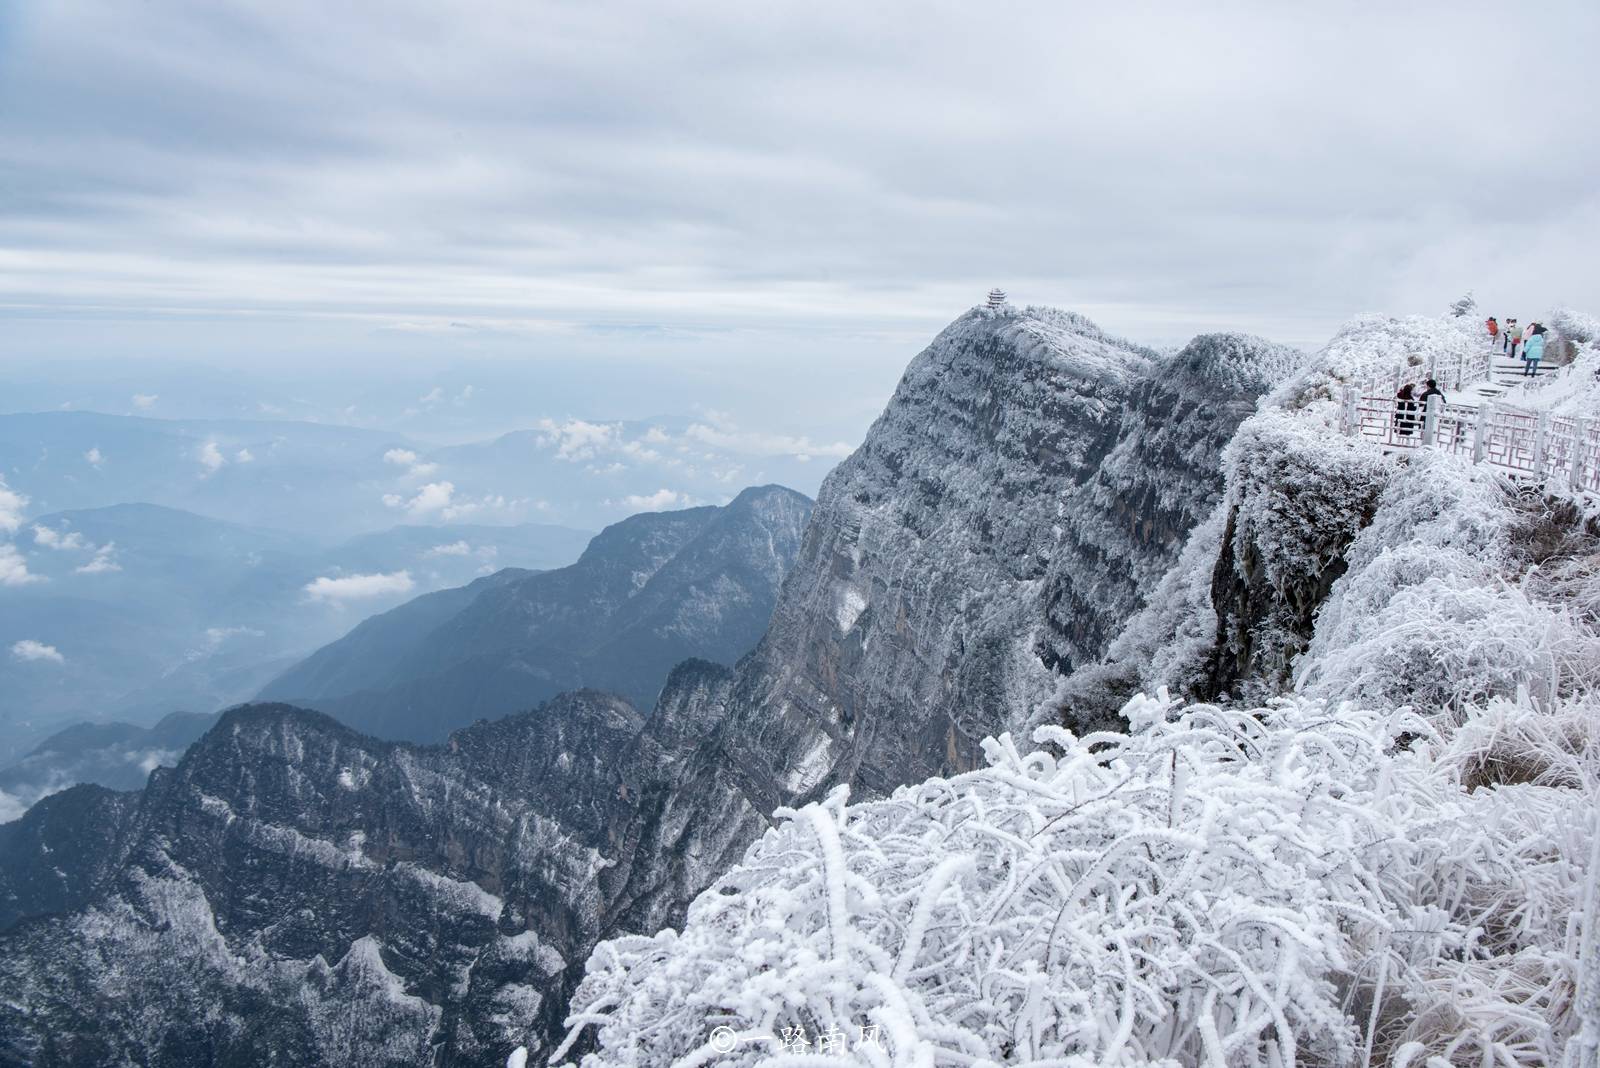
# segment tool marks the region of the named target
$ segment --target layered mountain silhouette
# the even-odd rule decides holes
[[[398,527],[329,545],[296,533],[230,522],[156,504],[121,504],[41,515],[24,524],[11,540],[29,569],[26,580],[8,585],[0,602],[0,653],[23,639],[51,647],[56,655],[35,660],[0,654],[0,768],[22,757],[51,734],[77,721],[148,725],[175,711],[208,713],[250,697],[272,678],[373,611],[395,606],[416,592],[470,582],[482,569],[515,566],[536,569],[566,566],[578,557],[592,534],[551,525]],[[319,580],[385,574],[402,589],[347,600],[312,596],[307,587]]]
[[[612,525],[595,537],[576,564],[540,573],[506,570],[459,589],[435,592],[368,620],[266,685],[258,698],[316,708],[351,726],[384,738],[436,742],[461,725],[526,709],[567,690],[588,688],[616,693],[642,708],[650,707],[673,665],[691,656],[732,665],[759,641],[798,549],[812,502],[778,485],[747,489],[726,506],[640,514]]]

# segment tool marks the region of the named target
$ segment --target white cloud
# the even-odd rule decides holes
[[[445,399],[445,394],[441,387],[435,386],[426,394],[419,398],[419,403],[430,407],[439,403]]]
[[[473,395],[475,391],[474,387],[469,384],[463,388],[457,396],[455,400],[456,405],[463,405],[469,401]]]
[[[445,521],[453,521],[477,515],[486,512],[512,512],[529,504],[526,498],[510,498],[497,494],[487,494],[480,498],[453,502],[450,506],[443,509],[440,514]]]
[[[618,427],[610,424],[597,424],[578,419],[570,419],[560,423],[547,418],[540,420],[537,426],[540,432],[538,439],[539,444],[546,447],[555,446],[557,458],[569,462],[575,462],[593,459],[599,450],[613,444],[618,435]]]
[[[11,653],[14,659],[24,662],[33,662],[46,661],[61,664],[66,660],[56,647],[31,639],[24,639],[16,642],[11,646]]]
[[[248,448],[241,448],[236,453],[234,459],[236,463],[245,464],[253,462],[255,458],[252,453]]]
[[[99,547],[95,551],[94,557],[87,563],[75,569],[75,573],[86,575],[119,572],[123,568],[114,560],[115,543],[111,542]]]
[[[442,511],[450,507],[455,487],[451,482],[443,481],[426,484],[420,488],[414,497],[404,503],[405,510],[411,517],[421,517]],[[388,495],[383,499],[392,507],[398,506],[399,498],[395,495]]]
[[[0,586],[20,586],[37,582],[45,581],[44,577],[30,572],[24,557],[11,543],[0,543]]]
[[[213,649],[219,646],[229,639],[235,637],[264,637],[264,631],[244,626],[232,626],[230,627],[211,627],[206,629],[205,638],[207,646]]]
[[[814,442],[805,437],[740,430],[727,424],[714,426],[696,422],[685,433],[685,439],[723,449],[760,455],[789,455],[806,462],[815,456],[843,458],[851,454],[853,447],[843,441],[830,444]]]
[[[32,527],[35,545],[59,551],[79,550],[93,547],[85,542],[80,532],[74,531],[67,532],[57,531],[42,525],[37,524]]]
[[[23,513],[28,503],[29,498],[19,492],[9,489],[3,477],[0,475],[0,532],[14,533],[23,523]]]
[[[222,454],[216,442],[208,441],[200,449],[198,453],[198,459],[202,466],[206,468],[208,474],[214,473],[227,463],[227,459]]]
[[[434,546],[426,551],[424,555],[429,557],[448,556],[466,556],[471,554],[471,547],[466,541],[462,540],[453,543]]]
[[[92,466],[99,467],[104,461],[104,456],[98,447],[93,447],[84,454],[85,460]]]
[[[385,494],[382,499],[386,506],[395,509],[402,509],[412,518],[422,519],[434,516],[448,522],[487,512],[510,512],[529,504],[525,498],[510,498],[497,494],[487,494],[479,498],[456,498],[454,484],[448,481],[424,484],[409,500],[399,494]]]
[[[693,503],[693,499],[686,495],[670,489],[664,488],[648,495],[630,495],[623,498],[619,503],[635,511],[659,511],[674,507],[688,507]]]
[[[661,458],[660,453],[644,444],[638,441],[625,441],[618,447],[621,452],[633,458],[647,462],[658,462]]]
[[[1107,309],[1118,333],[1193,332],[1194,305],[1253,328],[1275,314],[1340,317],[1356,307],[1405,308],[1387,296],[1414,283],[1452,291],[1464,272],[1503,311],[1597,288],[1593,182],[1600,139],[1579,135],[1600,82],[1592,51],[1597,5],[1576,0],[1518,8],[1518,32],[1540,43],[1538,78],[1486,77],[1485,46],[1508,29],[1497,5],[1362,4],[1310,31],[1280,5],[1028,5],[974,18],[963,4],[917,6],[917,48],[896,47],[908,18],[871,4],[836,5],[823,17],[806,5],[636,5],[622,33],[607,5],[566,5],[549,33],[540,7],[499,2],[464,20],[446,6],[405,0],[391,5],[237,4],[221,19],[206,5],[84,4],[28,4],[27,47],[7,52],[8,126],[17,189],[97,189],[96,212],[70,212],[28,196],[14,246],[43,302],[175,311],[151,344],[173,343],[197,331],[183,314],[224,308],[260,325],[254,345],[270,352],[272,320],[314,325],[339,305],[386,320],[486,323],[549,308],[564,321],[706,326],[732,334],[745,369],[762,376],[780,357],[762,343],[777,336],[794,360],[820,363],[839,323],[854,337],[937,328],[994,284]],[[840,368],[802,381],[808,402],[859,404],[862,382]],[[120,100],[148,102],[123,141],[89,120]],[[584,99],[582,110],[486,106],[485,85],[516,101]],[[342,349],[342,334],[297,326],[307,351]],[[1516,130],[1518,154],[1482,151],[1483,130]],[[1460,234],[1483,239],[1484,255],[1439,261]],[[459,60],[437,69],[394,60],[433,49]],[[274,150],[246,183],[228,179],[263,145]],[[1219,114],[1233,134],[1228,167],[1215,162]],[[633,408],[660,379],[618,383]],[[1081,166],[1086,151],[1122,161],[1117,168]],[[611,333],[615,346],[638,348],[650,334]],[[1428,90],[1415,88],[1417,59],[1426,57]],[[1142,77],[1118,80],[1136,53]],[[1236,47],[1251,63],[1215,62]],[[228,128],[226,152],[206,133]],[[436,151],[445,130],[459,151]]]
[[[158,400],[159,396],[155,394],[134,394],[131,399],[134,406],[139,409],[144,410],[150,409]]]
[[[415,585],[409,571],[401,571],[384,574],[361,574],[338,577],[320,577],[305,585],[304,590],[309,600],[318,602],[340,604],[351,601],[403,594],[413,589]]]
[[[0,790],[0,825],[20,818],[30,806],[22,797]]]
[[[384,455],[385,462],[393,465],[407,467],[407,475],[415,477],[427,477],[435,473],[439,467],[437,463],[421,461],[419,455],[412,450],[399,448],[391,448]]]

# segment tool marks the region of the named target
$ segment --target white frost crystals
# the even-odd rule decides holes
[[[843,791],[780,819],[735,868],[692,903],[683,932],[616,939],[597,948],[572,1004],[568,1045],[590,1026],[599,1029],[585,1067],[779,1063],[784,1029],[855,1036],[877,1024],[883,1049],[853,1042],[843,1054],[784,1063],[918,1066],[1046,1063],[1062,1068],[1120,1065],[1551,1064],[1576,1024],[1576,937],[1567,925],[1582,896],[1585,825],[1594,792],[1575,781],[1570,757],[1552,780],[1495,785],[1482,730],[1447,736],[1419,717],[1297,700],[1246,711],[1177,703],[1162,694],[1129,702],[1130,732],[1077,737],[1055,726],[1035,732],[1044,749],[1023,755],[1006,736],[986,744],[989,768],[901,789],[888,799],[850,806]],[[1491,713],[1508,726],[1538,714],[1502,702]],[[731,1054],[710,1045],[716,1026],[743,1036]]]

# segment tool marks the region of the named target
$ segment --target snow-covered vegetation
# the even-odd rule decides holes
[[[1462,358],[1479,359],[1487,348],[1483,325],[1475,320],[1424,316],[1391,317],[1374,315],[1359,317],[1346,324],[1301,370],[1268,398],[1268,405],[1295,410],[1313,408],[1329,420],[1341,385],[1358,384],[1391,376],[1398,368],[1416,371],[1432,365],[1449,366]]]
[[[1296,699],[1251,710],[1180,704],[1162,694],[1128,704],[1129,731],[1076,737],[1062,728],[1040,728],[1041,749],[1023,754],[1007,735],[988,744],[989,768],[900,790],[890,799],[849,806],[843,792],[780,819],[738,866],[694,903],[684,930],[602,944],[573,1003],[573,1037],[594,1026],[600,1049],[583,1063],[601,1066],[782,1063],[776,1055],[828,1051],[868,1065],[1046,1063],[1064,1066],[1212,1064],[1552,1064],[1575,1026],[1576,958],[1569,918],[1581,903],[1588,769],[1574,754],[1581,718],[1552,733],[1534,709],[1500,701],[1456,731],[1407,711],[1377,712]],[[1540,760],[1500,783],[1500,751],[1510,735]],[[724,1055],[711,1032],[730,1027],[739,1043]]]
[[[601,944],[574,999],[567,1055],[591,1068],[708,1063],[927,1065],[1313,1065],[1412,1066],[1593,1064],[1600,1035],[1600,862],[1594,850],[1600,759],[1600,535],[1583,502],[1432,451],[1402,458],[1334,433],[1340,385],[1484,349],[1480,323],[1466,319],[1368,318],[1352,322],[1241,426],[1223,461],[1228,493],[1100,663],[1079,670],[1044,709],[1011,709],[1013,724],[1038,724],[1031,753],[1004,735],[985,744],[989,767],[851,806],[843,792],[791,813],[691,907],[684,929]],[[1592,323],[1569,314],[1551,318],[1578,357],[1542,390],[1540,405],[1594,417]],[[1049,719],[1093,725],[1113,699],[1126,727],[1077,735]]]
[[[1354,540],[1345,556],[1349,570],[1336,584],[1318,619],[1315,637],[1298,666],[1297,687],[1310,695],[1390,706],[1407,703],[1429,711],[1470,709],[1496,696],[1511,698],[1523,691],[1537,707],[1549,710],[1600,685],[1600,582],[1594,567],[1600,540],[1585,533],[1573,512],[1535,490],[1518,490],[1504,477],[1451,456],[1423,452],[1399,470],[1387,486],[1371,523]]]

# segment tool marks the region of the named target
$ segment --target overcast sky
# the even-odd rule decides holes
[[[616,417],[682,403],[668,386],[679,368],[697,383],[735,375],[763,383],[716,397],[738,419],[804,429],[830,403],[864,421],[926,338],[998,283],[1020,301],[1080,309],[1113,330],[1156,344],[1228,327],[1313,345],[1356,312],[1435,312],[1469,288],[1488,311],[1530,318],[1559,302],[1594,308],[1600,275],[1599,4],[1097,4],[738,2],[609,3],[238,0],[9,0],[0,6],[0,372],[69,377],[83,359],[122,361],[132,382],[147,363],[186,358],[265,379],[416,365],[419,383],[453,361],[517,361],[565,382],[594,379],[561,403],[593,406],[602,388]]]

